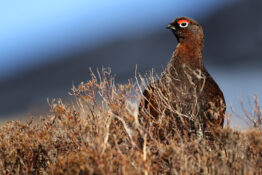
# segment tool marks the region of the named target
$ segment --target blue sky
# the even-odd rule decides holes
[[[145,0],[45,0],[10,0],[0,2],[0,80],[11,76],[15,76],[22,72],[34,67],[54,61],[55,56],[66,53],[70,50],[77,50],[83,45],[88,46],[83,49],[93,49],[104,43],[125,37],[131,37],[135,35],[144,35],[156,31],[160,31],[159,26],[166,26],[175,16],[195,16],[197,20],[202,19],[217,8],[236,2],[237,0],[166,0],[159,1]],[[242,72],[240,77],[238,70],[236,76],[231,72],[221,72],[217,71],[215,78],[221,86],[224,91],[226,98],[233,102],[233,105],[238,107],[237,111],[240,111],[237,99],[243,94],[244,99],[255,92],[261,93],[261,83],[256,80],[261,79],[258,73]],[[244,84],[242,79],[251,80]]]
[[[122,37],[128,33],[134,35],[144,34],[150,26],[150,31],[154,33],[154,27],[160,24],[165,25],[173,18],[166,18],[170,14],[190,16],[194,14],[198,14],[205,13],[228,3],[226,0],[218,0],[214,1],[206,0],[197,1],[193,0],[183,1],[182,0],[176,1],[172,0],[158,1],[142,0],[144,1],[132,0],[77,0],[47,0],[43,1],[27,0],[21,1],[2,1],[0,5],[0,79],[13,75],[38,65],[52,61],[47,57],[65,52],[69,49],[79,48],[84,43],[88,45],[87,49],[91,49],[99,45],[118,37]]]

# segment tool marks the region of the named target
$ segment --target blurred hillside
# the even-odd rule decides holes
[[[135,33],[128,33],[123,37],[113,39],[95,48],[90,50],[88,44],[83,44],[81,48],[72,50],[49,57],[49,59],[58,61],[49,62],[19,75],[0,80],[0,118],[14,117],[23,115],[38,115],[48,110],[47,98],[60,98],[70,101],[69,92],[73,84],[77,84],[89,78],[89,67],[98,68],[110,66],[116,75],[119,82],[124,82],[129,78],[133,77],[136,65],[138,65],[138,71],[143,73],[154,68],[160,73],[169,60],[173,50],[176,46],[176,40],[172,33],[162,25],[156,25],[153,29],[149,27],[145,32]],[[255,1],[241,1],[215,10],[204,15],[198,14],[190,16],[198,21],[203,27],[206,41],[204,52],[204,58],[207,68],[218,83],[225,94],[227,102],[233,101],[234,106],[238,104],[237,99],[242,95],[246,96],[255,93],[262,95],[262,91],[260,87],[262,86],[262,72],[260,69],[262,65],[262,24],[260,24],[262,1],[257,0]],[[175,12],[166,17],[166,25],[172,19],[178,16]],[[148,28],[145,23],[143,28]]]

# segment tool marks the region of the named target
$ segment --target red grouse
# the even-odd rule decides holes
[[[177,128],[179,128],[187,132],[196,133],[200,130],[203,131],[202,134],[208,133],[215,128],[222,128],[223,126],[225,112],[226,106],[223,94],[216,82],[214,80],[207,71],[203,63],[202,52],[204,44],[204,36],[202,28],[195,20],[185,17],[180,17],[175,19],[167,26],[177,38],[178,44],[170,60],[160,78],[156,81],[151,83],[143,92],[143,98],[140,104],[139,110],[140,114],[140,122],[147,123],[146,117],[149,113],[151,119],[156,120],[161,116],[171,117]],[[170,126],[175,126],[173,125],[167,124]]]

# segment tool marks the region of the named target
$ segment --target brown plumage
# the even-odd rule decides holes
[[[213,129],[218,127],[221,128],[223,127],[224,118],[226,106],[223,94],[219,87],[212,77],[209,74],[203,64],[202,52],[204,44],[204,36],[202,28],[195,20],[185,17],[175,18],[167,27],[174,33],[178,41],[178,44],[160,79],[155,82],[152,82],[143,92],[143,98],[140,104],[139,110],[140,112],[140,121],[145,123],[150,122],[144,118],[148,111],[152,118],[158,119],[161,114],[172,118],[178,128],[197,133],[199,129],[205,133],[209,132]],[[175,125],[172,124],[171,127]]]

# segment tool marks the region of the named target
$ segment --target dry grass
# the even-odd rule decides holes
[[[150,74],[151,79],[137,78],[134,81],[130,80],[128,84],[116,85],[109,69],[103,69],[101,73],[92,74],[91,80],[72,88],[71,94],[75,96],[77,101],[75,106],[66,105],[60,100],[50,102],[51,114],[41,119],[37,122],[31,121],[24,123],[17,121],[11,121],[0,127],[0,174],[98,174],[215,174],[262,174],[262,168],[262,117],[257,98],[255,98],[255,105],[252,113],[244,112],[247,120],[252,127],[246,132],[235,131],[229,127],[229,123],[224,129],[215,131],[215,139],[211,141],[200,136],[191,138],[178,134],[172,134],[165,127],[169,122],[168,118],[163,116],[159,119],[150,121],[147,125],[142,124],[138,115],[138,105],[143,87],[147,84],[146,80],[154,80]],[[164,133],[164,141],[158,135],[156,131]],[[138,143],[142,137],[144,141],[141,148]]]

